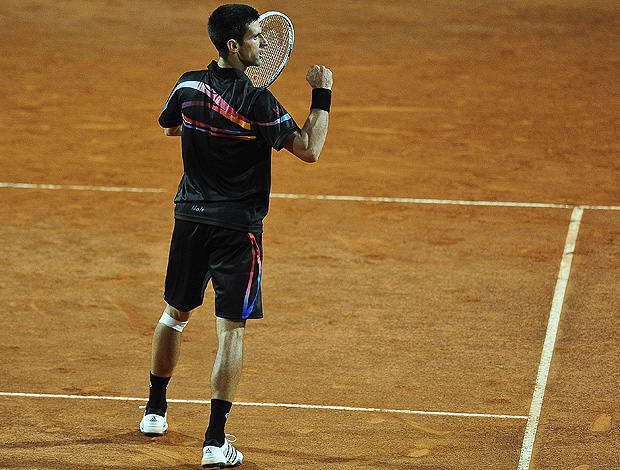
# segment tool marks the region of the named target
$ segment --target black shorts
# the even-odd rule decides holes
[[[211,279],[215,295],[215,312],[216,316],[232,320],[263,318],[261,292],[262,260],[262,233],[248,233],[216,226],[175,219],[175,225],[172,237],[163,299],[170,305],[180,311],[190,311],[202,305],[207,284]]]

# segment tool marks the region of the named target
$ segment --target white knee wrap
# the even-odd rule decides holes
[[[179,332],[182,332],[188,322],[187,321],[183,322],[177,320],[172,317],[165,311],[164,311],[159,321],[161,323]]]

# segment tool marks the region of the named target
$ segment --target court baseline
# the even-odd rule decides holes
[[[387,409],[343,406],[329,405],[296,404],[276,403],[244,402],[235,402],[235,406],[292,408],[303,409],[326,410],[360,412],[369,412],[403,414],[411,414],[441,416],[504,419],[527,419],[528,416],[476,413],[410,410],[402,409]],[[0,392],[0,396],[13,397],[36,398],[65,399],[97,400],[120,401],[130,401],[147,402],[149,398],[81,395],[53,394],[47,393],[5,392]],[[210,400],[180,399],[168,399],[168,403],[201,404],[210,404]]]
[[[601,210],[620,211],[620,206],[592,205],[583,204],[577,205],[566,204],[498,201],[454,200],[445,199],[413,198],[383,197],[347,195],[320,195],[277,193],[271,193],[271,198],[282,199],[303,199],[360,202],[376,202],[410,204],[452,205],[473,206],[502,207],[543,208],[572,209],[576,207],[591,210]],[[78,185],[39,184],[24,183],[0,182],[0,188],[54,190],[92,191],[109,192],[152,193],[165,193],[169,191],[161,188],[115,187]]]

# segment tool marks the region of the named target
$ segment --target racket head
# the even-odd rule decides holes
[[[280,74],[287,63],[293,48],[294,40],[294,30],[292,22],[285,14],[275,11],[268,11],[259,16],[259,22],[261,26],[263,35],[268,43],[261,56],[262,62],[260,66],[251,66],[246,68],[245,72],[252,82],[255,87],[267,87],[273,83]]]

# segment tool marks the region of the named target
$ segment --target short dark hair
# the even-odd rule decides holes
[[[250,6],[242,4],[227,4],[219,7],[212,13],[208,21],[208,30],[209,36],[218,51],[220,56],[225,58],[229,56],[228,44],[229,39],[234,39],[242,46],[243,41],[248,25],[259,19],[259,12]]]

